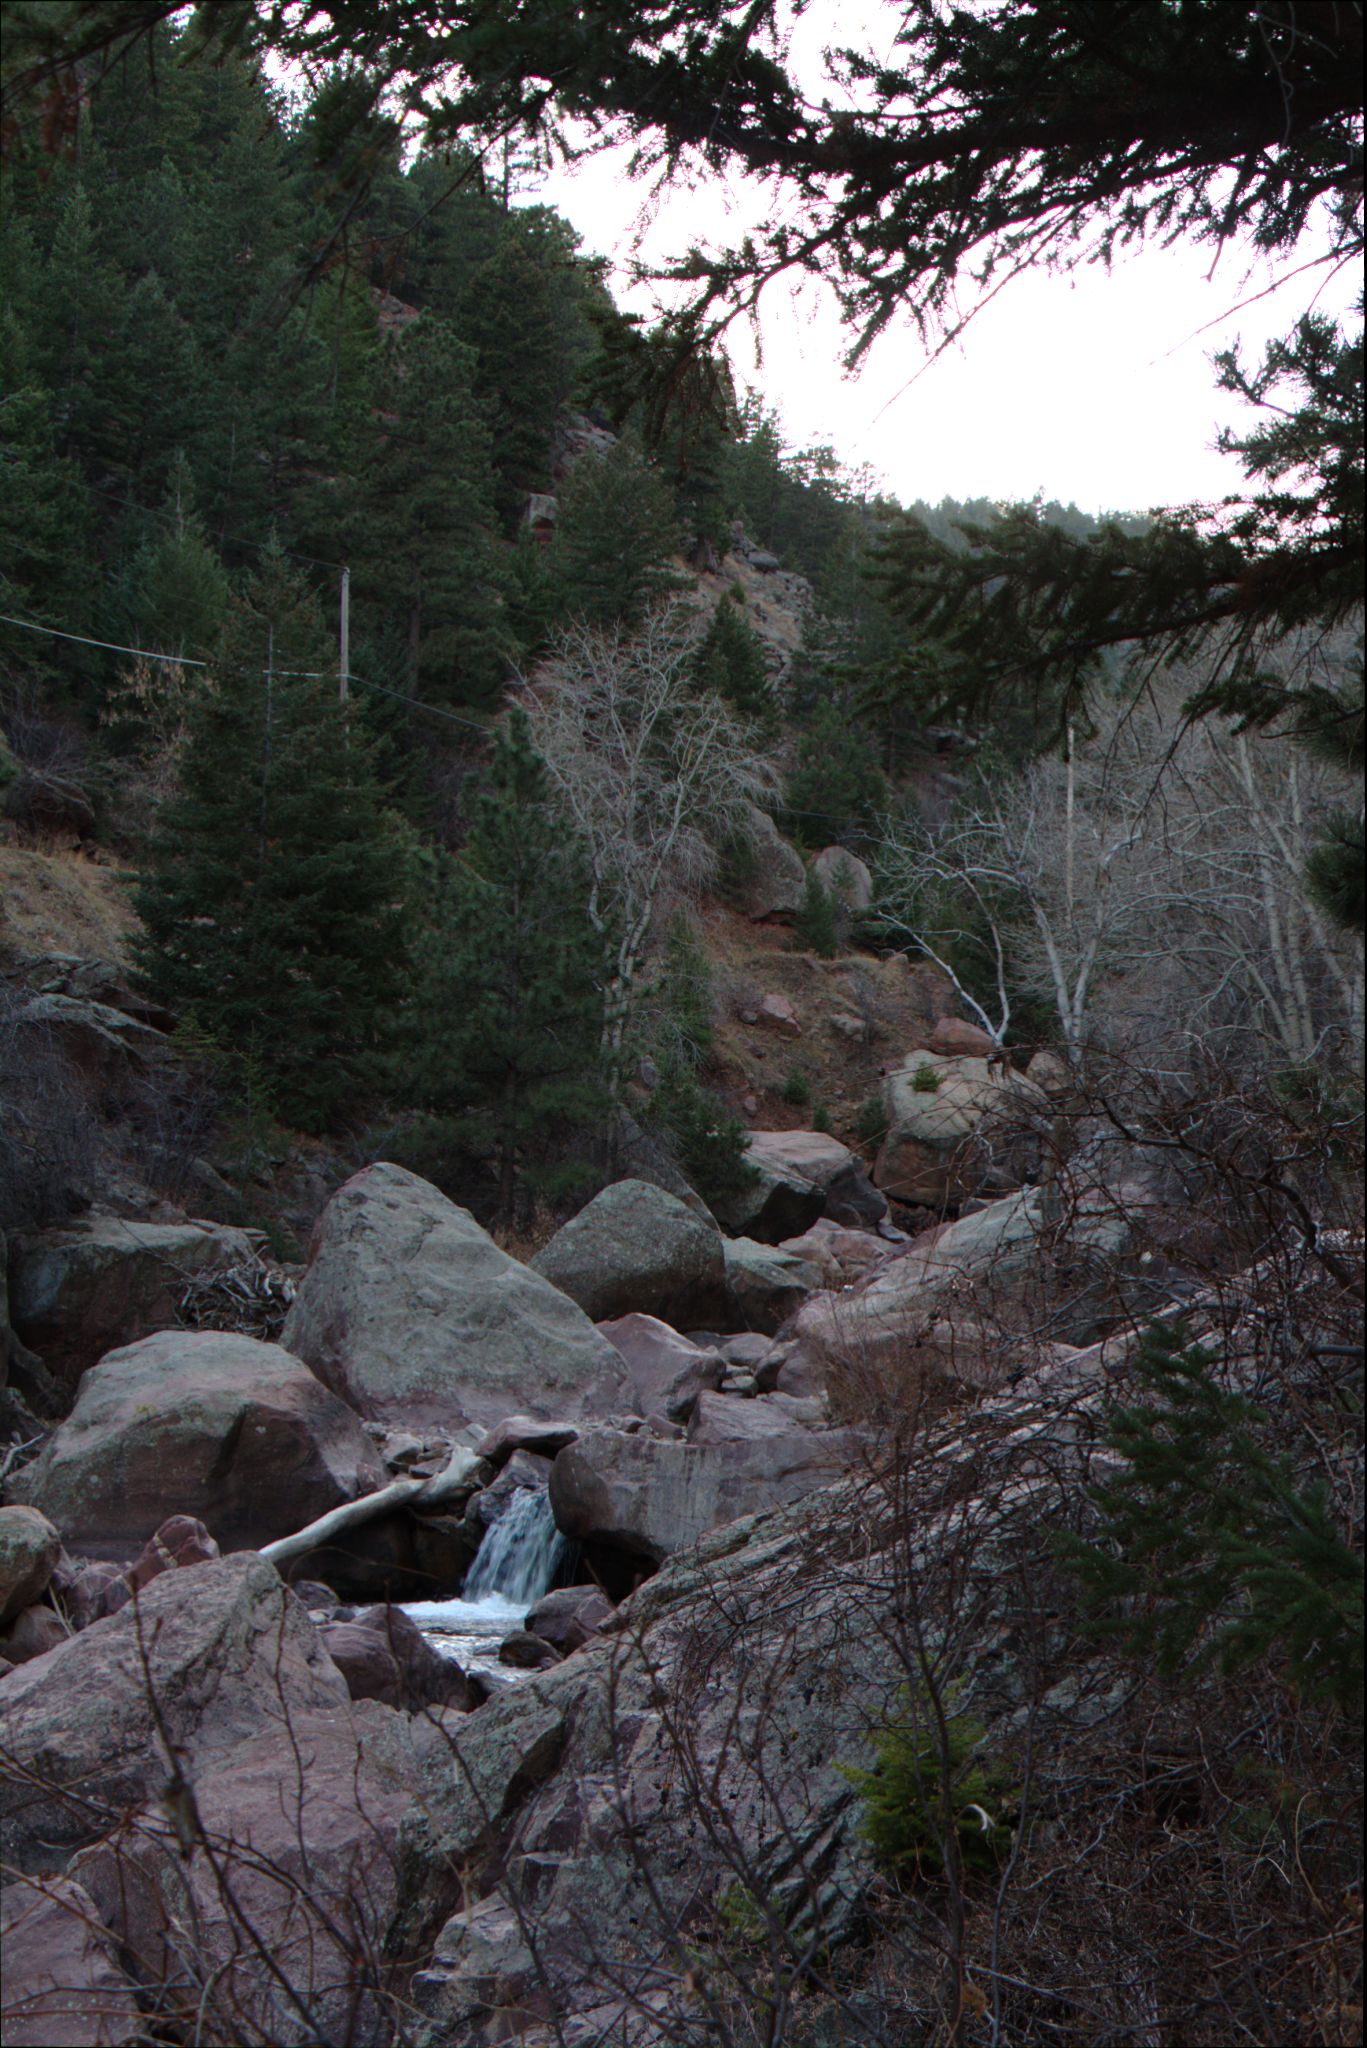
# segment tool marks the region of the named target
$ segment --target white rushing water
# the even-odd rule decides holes
[[[523,1626],[527,1612],[550,1587],[569,1546],[555,1524],[545,1490],[526,1488],[517,1491],[500,1518],[485,1534],[458,1599],[404,1603],[404,1609],[440,1653],[453,1658],[468,1670],[496,1667],[499,1642]]]

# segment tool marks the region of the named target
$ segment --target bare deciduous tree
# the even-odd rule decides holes
[[[1070,739],[1063,758],[1038,758],[1012,778],[983,782],[942,825],[892,829],[883,853],[882,921],[949,974],[965,1003],[998,1044],[1007,1039],[1014,990],[1039,993],[1051,1003],[1063,1046],[1075,1070],[1095,1040],[1173,1048],[1196,1028],[1299,1064],[1318,1058],[1329,1041],[1346,1053],[1362,1041],[1361,945],[1332,929],[1304,883],[1305,864],[1324,816],[1341,797],[1342,777],[1286,740],[1241,734],[1215,720],[1193,725],[1181,718],[1179,690],[1163,684],[1082,745]]]
[[[635,632],[572,626],[534,680],[528,705],[533,734],[569,818],[587,850],[592,878],[589,917],[611,946],[611,978],[606,992],[603,1043],[609,1079],[614,1091],[619,1079],[623,1044],[649,939],[667,903],[695,894],[716,871],[719,844],[744,826],[748,807],[772,792],[774,775],[733,713],[715,696],[695,690],[688,667],[700,622],[689,607],[675,604],[654,609]]]

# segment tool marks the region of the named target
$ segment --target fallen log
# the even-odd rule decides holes
[[[331,1510],[297,1532],[262,1546],[259,1555],[277,1566],[336,1537],[340,1532],[404,1506],[428,1508],[438,1506],[467,1487],[480,1461],[474,1452],[464,1447],[456,1447],[441,1472],[426,1478],[407,1478],[396,1480],[375,1492]]]

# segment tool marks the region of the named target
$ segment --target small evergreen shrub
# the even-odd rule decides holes
[[[768,1926],[764,1912],[750,1891],[738,1881],[733,1881],[719,1894],[716,1903],[716,1918],[721,1939],[726,1946],[738,1949],[751,1949],[761,1947],[767,1938]]]
[[[802,1070],[794,1069],[788,1074],[781,1091],[783,1100],[790,1105],[796,1107],[806,1107],[812,1100],[812,1090],[810,1082]]]
[[[843,1775],[859,1792],[865,1805],[861,1830],[880,1866],[895,1876],[925,1878],[944,1869],[946,1828],[952,1824],[964,1867],[981,1870],[997,1869],[1009,1851],[1019,1794],[1003,1761],[982,1756],[985,1728],[978,1718],[955,1710],[953,1696],[946,1703],[947,1743],[941,1743],[938,1721],[928,1701],[906,1690],[901,1711],[876,1736],[872,1768],[845,1767]]]
[[[860,1107],[856,1119],[856,1134],[861,1143],[871,1145],[880,1144],[887,1135],[888,1119],[881,1094],[874,1094],[866,1099]]]
[[[839,950],[839,906],[833,891],[826,887],[814,868],[808,868],[806,876],[802,902],[795,917],[794,930],[799,949],[812,952],[823,958],[833,958]]]
[[[1104,1441],[1125,1460],[1119,1476],[1091,1492],[1102,1522],[1095,1541],[1068,1534],[1057,1539],[1061,1555],[1084,1583],[1096,1631],[1117,1638],[1130,1656],[1156,1658],[1159,1670],[1170,1675],[1187,1663],[1213,1660],[1227,1672],[1276,1655],[1301,1693],[1360,1717],[1363,1697],[1363,1568],[1361,1558],[1336,1526],[1322,1483],[1301,1484],[1289,1458],[1265,1447],[1266,1412],[1217,1384],[1210,1355],[1178,1326],[1155,1325],[1141,1339],[1135,1366],[1143,1397],[1137,1405],[1110,1408]]]
[[[694,687],[701,692],[711,692],[727,701],[762,733],[772,734],[777,728],[777,709],[768,681],[768,667],[763,647],[740,608],[725,601],[718,605],[706,632],[694,652],[691,668]]]
[[[854,723],[849,713],[830,701],[819,705],[798,744],[797,762],[784,792],[784,831],[806,846],[819,849],[836,841],[867,835],[886,803],[886,784],[868,736]]]
[[[833,1129],[831,1114],[824,1104],[818,1104],[812,1113],[811,1122],[811,1127],[814,1131],[829,1135]]]
[[[915,1069],[912,1078],[911,1085],[914,1092],[929,1094],[938,1092],[940,1082],[936,1068],[924,1063]]]
[[[676,1068],[663,1076],[652,1103],[652,1121],[664,1130],[677,1163],[690,1184],[712,1208],[729,1197],[745,1193],[759,1177],[747,1157],[748,1134],[743,1123],[727,1111],[722,1101],[690,1072]]]

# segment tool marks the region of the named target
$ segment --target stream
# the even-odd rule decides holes
[[[545,1490],[526,1488],[517,1492],[498,1521],[487,1530],[458,1598],[403,1603],[403,1611],[417,1624],[439,1655],[455,1659],[465,1670],[493,1674],[505,1682],[518,1675],[498,1662],[498,1645],[510,1634],[523,1628],[528,1611],[552,1586],[570,1546],[555,1524]]]

